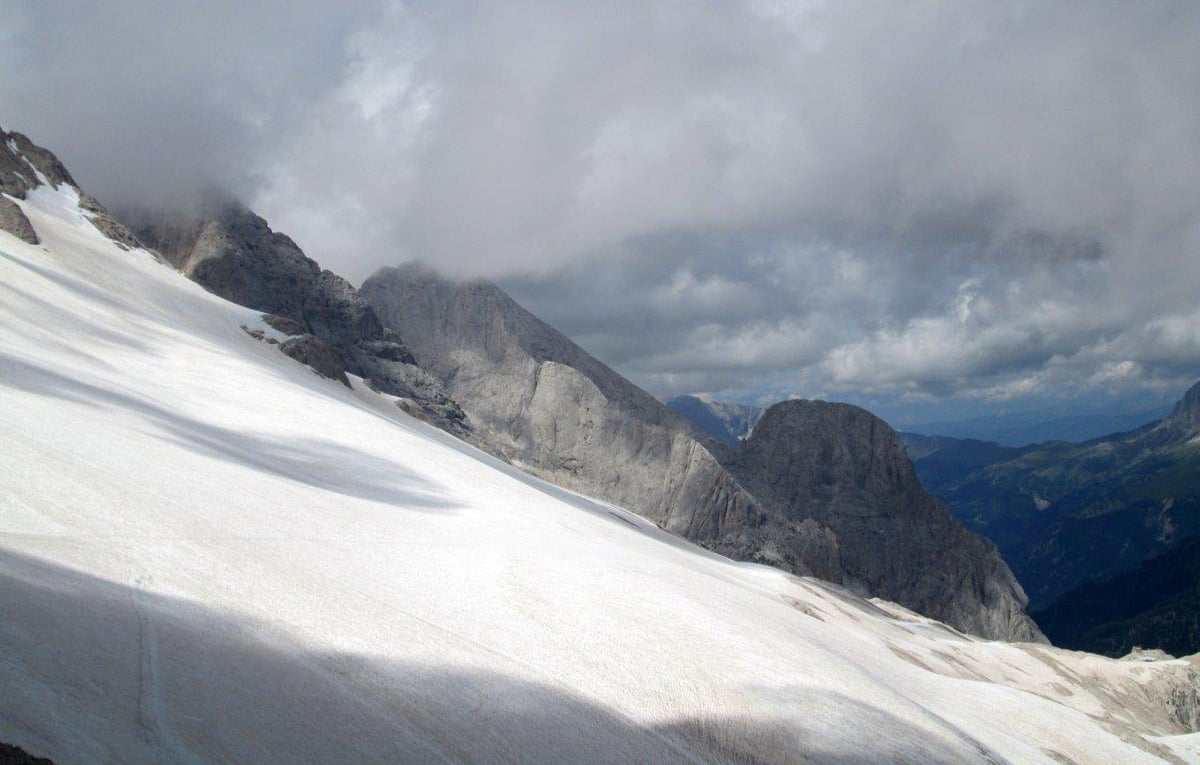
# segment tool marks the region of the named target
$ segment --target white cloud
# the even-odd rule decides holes
[[[1064,387],[1161,385],[1200,374],[1194,298],[1200,278],[1200,57],[1200,7],[1192,3],[934,4],[867,2],[645,3],[347,3],[110,4],[72,9],[27,0],[3,14],[0,95],[9,124],[49,144],[102,199],[161,199],[207,176],[231,185],[325,265],[359,281],[378,266],[420,256],[450,270],[499,277],[539,312],[655,392],[710,391],[718,395],[819,390],[834,395],[1019,397]]]

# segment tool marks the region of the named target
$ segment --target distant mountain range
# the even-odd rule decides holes
[[[1104,581],[1090,582],[1066,593],[1047,608],[1033,615],[1054,645],[1116,657],[1125,656],[1136,647],[1155,647],[1178,657],[1200,651],[1200,537],[1191,537],[1159,556],[1143,562],[1139,567]]]
[[[1200,530],[1200,383],[1188,391],[1169,416],[1135,430],[1077,444],[1054,442],[1016,448],[985,442],[904,434],[923,484],[969,526],[993,539],[1026,589],[1034,609],[1043,609],[1066,592],[1089,580],[1108,578],[1134,568]]]
[[[934,422],[906,425],[902,429],[907,433],[989,441],[1006,446],[1017,447],[1054,441],[1080,442],[1130,430],[1160,419],[1170,412],[1170,405],[1136,407],[1130,410],[1114,412],[1109,409],[1085,410],[1045,410],[977,416],[964,420]]]
[[[686,395],[673,398],[665,402],[667,408],[688,420],[723,443],[736,449],[750,434],[765,410],[759,407],[740,404],[705,401],[695,396]]]

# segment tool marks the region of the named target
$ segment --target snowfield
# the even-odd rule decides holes
[[[402,413],[395,403],[355,379],[353,390],[318,376],[242,328],[274,336],[257,313],[217,299],[142,251],[124,251],[91,227],[72,188],[41,186],[20,203],[43,242],[34,247],[0,231],[0,738],[59,763],[733,762],[1090,763],[1200,761],[1194,703],[1200,659],[1124,663],[1045,647],[982,642],[883,602],[861,600],[833,586],[719,558],[678,540],[628,512],[543,484]]]

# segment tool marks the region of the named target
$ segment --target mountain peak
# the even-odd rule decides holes
[[[44,182],[55,188],[64,183],[73,187],[79,187],[65,167],[51,151],[35,144],[24,134],[17,132],[6,132],[0,127],[0,191],[23,200],[27,192]]]
[[[795,399],[777,403],[766,410],[741,450],[738,474],[770,494],[794,524],[811,518],[830,529],[836,536],[840,558],[840,582],[850,588],[879,595],[976,634],[1001,635],[1017,640],[1045,640],[1024,611],[1026,595],[993,545],[958,522],[921,485],[898,434],[881,419],[866,410],[849,404]]]

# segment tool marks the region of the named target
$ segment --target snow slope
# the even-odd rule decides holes
[[[1198,659],[1145,663],[1121,662],[1046,648],[976,641],[886,603],[863,601],[822,583],[721,559],[677,540],[628,512],[540,483],[413,419],[357,380],[354,390],[320,378],[241,328],[272,333],[255,313],[215,298],[141,251],[125,252],[97,232],[78,209],[73,189],[41,186],[20,204],[43,240],[34,247],[0,231],[0,738],[60,763],[345,762],[1152,762],[1177,757],[1200,762],[1200,745],[1165,702],[1185,698]]]

